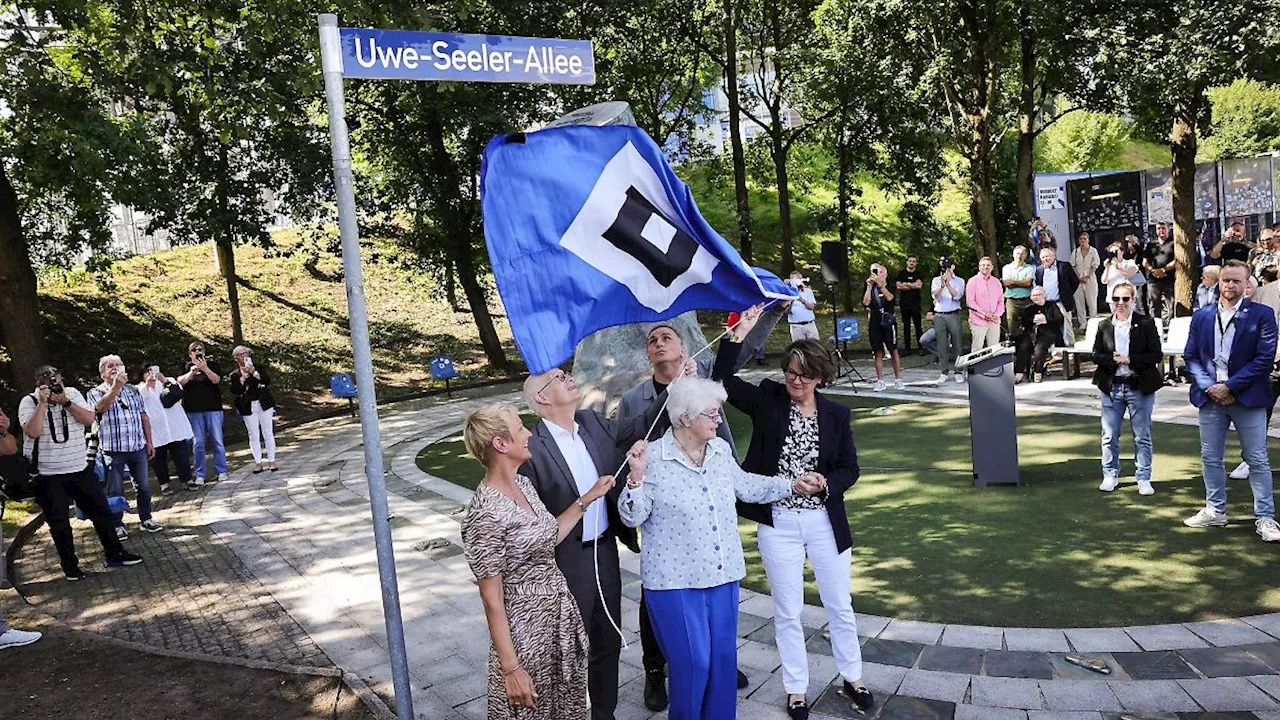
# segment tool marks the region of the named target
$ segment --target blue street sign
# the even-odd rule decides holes
[[[590,85],[595,81],[592,45],[589,41],[351,28],[339,28],[343,78],[569,84]]]

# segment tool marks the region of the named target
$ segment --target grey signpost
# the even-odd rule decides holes
[[[594,62],[590,42],[583,41],[345,28],[339,28],[336,15],[323,14],[318,17],[322,65],[330,126],[335,185],[365,461],[397,716],[401,720],[411,720],[414,716],[391,532],[360,254],[348,128],[345,121],[344,78],[432,80],[574,84],[594,83]]]

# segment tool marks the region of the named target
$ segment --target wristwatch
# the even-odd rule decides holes
[[[588,504],[584,504],[581,497],[577,497],[579,498],[575,498],[575,503],[581,510],[585,514],[588,508]]]

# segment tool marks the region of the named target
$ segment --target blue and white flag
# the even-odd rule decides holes
[[[687,186],[672,171],[657,145],[641,129],[628,126],[571,126],[495,137],[485,149],[481,173],[483,220],[490,259],[517,345],[531,373],[542,373],[568,360],[580,340],[595,331],[620,324],[657,321],[698,309],[738,311],[768,299],[793,299],[797,293],[772,273],[746,265],[736,250],[703,220]]]

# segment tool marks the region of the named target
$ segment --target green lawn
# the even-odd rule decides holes
[[[1226,529],[1192,530],[1180,523],[1204,503],[1195,426],[1155,425],[1155,497],[1139,497],[1131,481],[1109,496],[1096,490],[1100,478],[1097,418],[1024,412],[1019,415],[1021,487],[972,488],[967,407],[852,398],[854,433],[864,474],[846,498],[855,542],[853,580],[855,607],[860,611],[899,618],[1000,626],[1115,626],[1177,622],[1280,611],[1276,566],[1280,548],[1263,544],[1253,531],[1251,495],[1245,480],[1229,484],[1229,512],[1235,521]],[[482,468],[466,456],[459,439],[451,438],[428,447],[417,460],[421,469],[472,488],[482,478]],[[741,527],[748,569],[745,587],[768,590],[751,523],[743,521]],[[751,423],[731,408],[728,417],[744,451]],[[893,404],[894,414],[873,416],[871,409]],[[809,584],[809,601],[817,602],[816,586]],[[1131,443],[1125,440],[1121,451],[1131,458]],[[1238,458],[1238,449],[1232,442],[1227,457]]]

